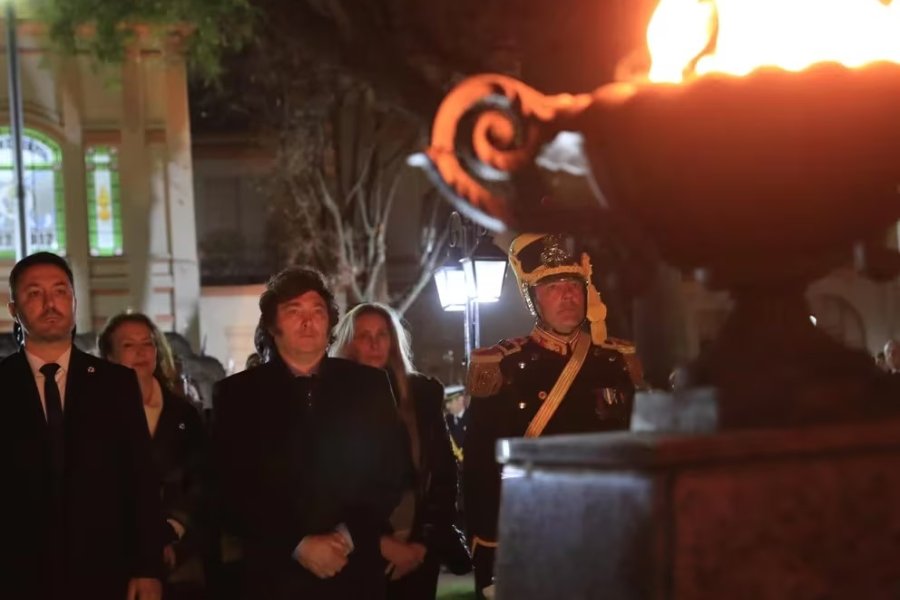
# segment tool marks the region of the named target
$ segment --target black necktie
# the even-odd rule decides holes
[[[64,456],[64,438],[63,415],[60,394],[55,378],[56,373],[60,369],[60,365],[53,363],[47,363],[39,369],[44,376],[44,398],[46,406],[50,450],[51,468],[54,482],[57,493],[61,490]]]
[[[61,365],[52,362],[41,366],[40,371],[44,376],[44,397],[47,415],[50,469],[50,485],[51,495],[49,499],[47,519],[48,546],[47,563],[51,594],[55,597],[64,595],[61,588],[65,564],[64,507],[63,493],[64,485],[64,435],[63,414],[59,390],[55,376]]]

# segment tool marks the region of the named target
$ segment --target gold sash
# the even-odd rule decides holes
[[[539,437],[558,408],[584,363],[591,344],[591,336],[580,330],[574,349],[570,358],[546,399],[530,423],[524,435],[525,438]]]

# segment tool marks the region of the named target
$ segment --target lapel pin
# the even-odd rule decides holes
[[[183,423],[179,423],[178,428],[181,430],[185,430],[186,428],[185,424],[182,422]]]
[[[93,373],[95,372],[95,368],[93,366],[89,366],[87,369],[88,374],[89,373]]]

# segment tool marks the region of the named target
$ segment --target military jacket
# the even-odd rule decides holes
[[[494,347],[478,350],[473,354],[468,377],[468,390],[471,396],[464,466],[464,488],[467,524],[474,548],[495,546],[500,493],[500,468],[495,459],[496,440],[506,437],[521,437],[550,393],[571,356],[571,345],[537,327],[529,337],[505,340]],[[639,376],[631,366],[635,361],[633,345],[612,340],[601,346],[591,345],[581,369],[541,435],[547,435],[620,430],[629,428],[635,381]]]

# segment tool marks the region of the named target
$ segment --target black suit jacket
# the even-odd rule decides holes
[[[165,519],[177,519],[185,528],[184,537],[175,545],[179,567],[189,558],[199,558],[204,548],[205,525],[201,508],[203,498],[206,460],[206,433],[198,410],[185,399],[163,388],[163,406],[151,444],[154,461],[162,479],[162,490],[161,495]],[[177,536],[167,523],[162,523],[165,543],[176,541]]]
[[[0,360],[0,388],[2,392],[0,427],[0,468],[5,478],[0,500],[0,584],[9,598],[36,599],[62,597],[123,600],[128,580],[134,577],[159,577],[161,569],[159,482],[151,459],[150,440],[136,377],[132,370],[97,359],[73,347],[67,376],[64,404],[65,450],[65,472],[63,490],[63,527],[50,527],[48,516],[51,505],[48,430],[35,381],[23,351]],[[48,562],[53,552],[58,569],[52,577]],[[60,588],[65,596],[56,596]]]
[[[413,540],[425,542],[430,552],[438,554],[446,540],[448,530],[456,521],[456,503],[458,488],[458,472],[443,414],[443,386],[436,380],[417,373],[410,376],[411,392],[415,404],[420,442],[419,472],[417,483],[417,499],[415,520],[412,536]]]
[[[296,380],[277,356],[270,362],[220,381],[215,387],[212,444],[214,469],[223,530],[240,538],[244,551],[243,596],[249,600],[309,597],[319,599],[383,599],[385,562],[380,558],[379,538],[387,529],[387,519],[412,478],[407,436],[397,416],[390,386],[384,372],[338,358],[324,358],[315,377]],[[346,525],[356,546],[345,568],[334,578],[320,580],[294,560],[291,554],[304,536],[331,532],[340,522]]]

